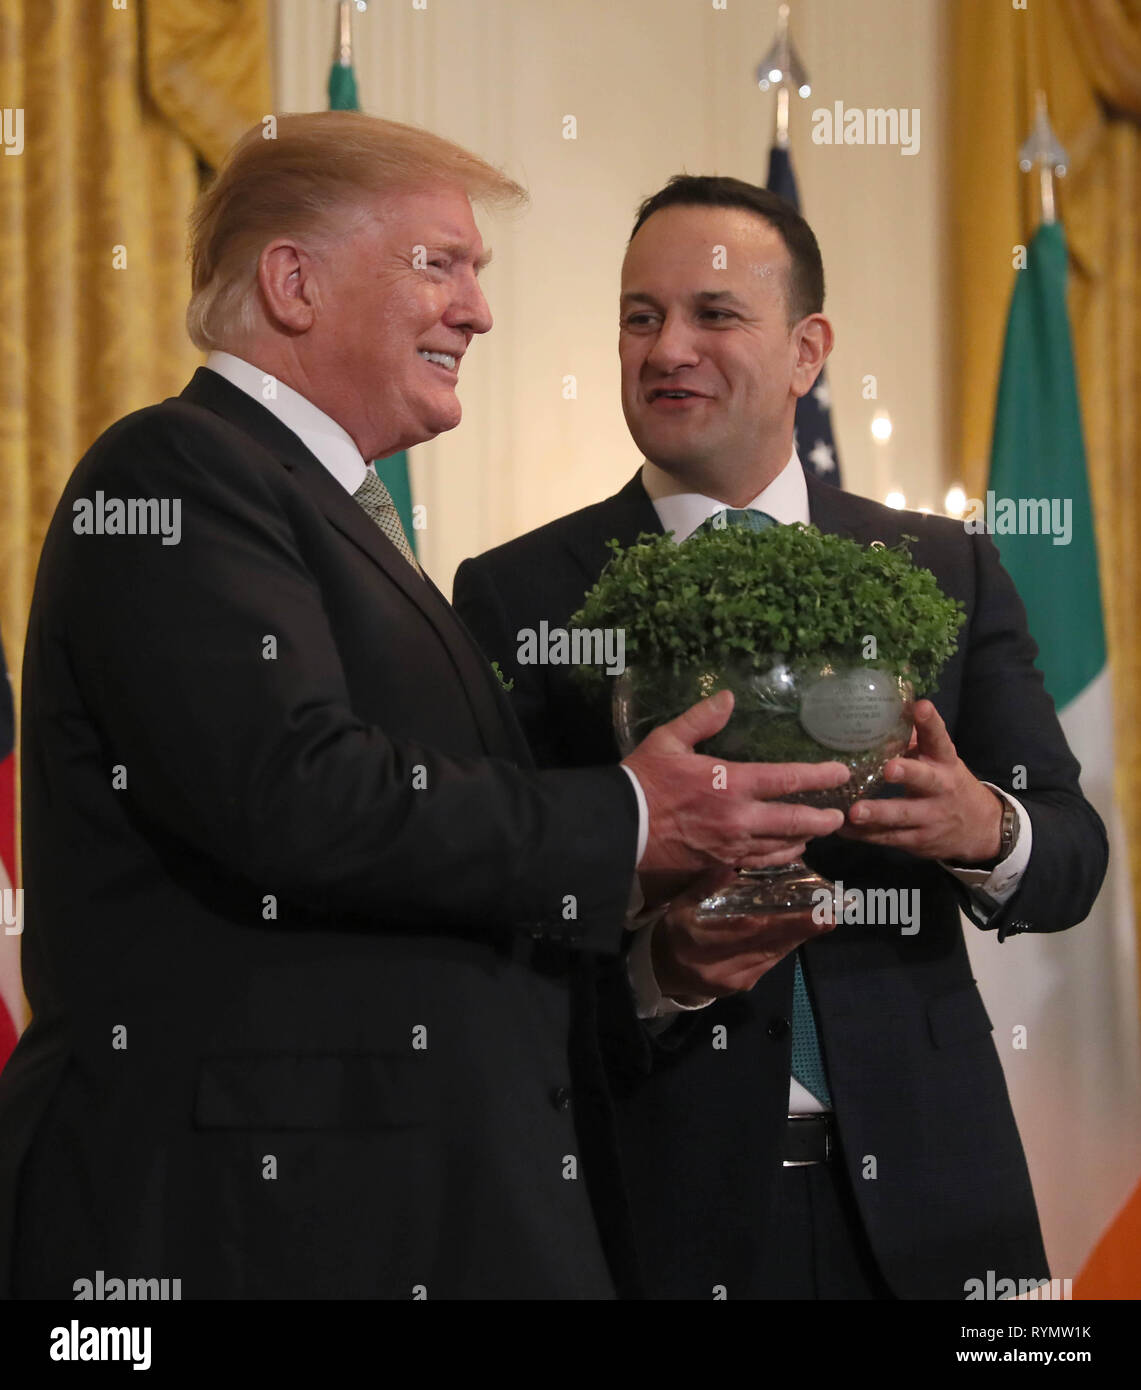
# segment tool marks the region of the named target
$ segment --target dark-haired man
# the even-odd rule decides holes
[[[868,543],[918,535],[913,554],[966,609],[968,621],[932,701],[917,704],[917,744],[888,768],[903,795],[853,807],[843,833],[810,845],[809,862],[849,888],[919,890],[919,932],[887,924],[843,927],[782,956],[749,992],[732,993],[726,961],[712,969],[691,917],[674,907],[639,928],[625,964],[648,1034],[644,1074],[614,1077],[627,1171],[649,1292],[660,1297],[963,1298],[966,1281],[990,1271],[1025,1280],[1048,1276],[1031,1186],[984,1007],[972,979],[959,918],[960,905],[1002,940],[1021,932],[1062,930],[1085,917],[1105,872],[1107,845],[1034,664],[1023,608],[990,543],[946,519],[898,512],[819,483],[801,469],[793,443],[795,402],[811,388],[831,348],[819,252],[808,224],[782,199],[734,179],[678,177],[641,207],[622,269],[620,349],[624,417],[647,462],[618,494],[464,564],[456,577],[456,606],[490,652],[513,651],[518,630],[565,623],[603,567],[610,537],[629,544],[641,531],[671,531],[679,543],[717,513],[758,526],[801,521]],[[558,666],[514,665],[515,705],[541,765],[581,765],[617,756],[604,707],[588,705]],[[1010,795],[1013,765],[1026,767],[1025,791]]]

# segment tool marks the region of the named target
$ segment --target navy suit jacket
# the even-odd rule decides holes
[[[884,1277],[899,1298],[963,1298],[965,1281],[992,1270],[1016,1278],[1046,1278],[1047,1269],[1032,1191],[986,1011],[971,973],[958,909],[976,910],[961,884],[940,866],[899,851],[873,849],[833,836],[810,845],[812,867],[849,887],[919,889],[920,931],[906,936],[889,926],[844,926],[805,946],[804,955],[846,1164],[867,1233]],[[793,962],[787,957],[749,992],[727,998],[644,1041],[639,1066],[631,1066],[629,1048],[615,1050],[611,1074],[645,1283],[650,1296],[708,1298],[719,1284],[733,1297],[750,1295],[765,1256],[763,1236],[787,1107]],[[1005,940],[1026,932],[1065,929],[1086,917],[1104,876],[1108,852],[1104,827],[1078,788],[1079,767],[1069,751],[1039,673],[1021,602],[990,541],[945,518],[898,511],[828,486],[807,474],[811,521],[826,532],[893,545],[903,533],[918,537],[911,552],[966,609],[967,621],[933,698],[964,762],[981,779],[1012,790],[1016,766],[1026,769],[1016,794],[1030,815],[1034,847],[1019,889],[983,926]],[[565,667],[517,664],[517,634],[521,629],[565,625],[609,558],[608,542],[663,530],[638,474],[617,494],[461,565],[453,599],[466,623],[515,683],[512,699],[539,766],[587,766],[618,758],[606,698],[586,698]],[[620,968],[605,976],[615,1020],[630,1006]],[[1010,969],[1020,968],[1014,939]]]

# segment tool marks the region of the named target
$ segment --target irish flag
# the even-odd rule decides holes
[[[1067,250],[1062,225],[1052,222],[1040,225],[1017,277],[1009,315],[993,437],[989,486],[996,499],[1049,499],[1058,518],[1070,517],[1068,544],[1056,544],[1054,535],[994,535],[995,542],[1026,606],[1031,634],[1039,646],[1038,664],[1072,750],[1082,766],[1082,788],[1107,825],[1110,843],[1109,874],[1088,921],[1063,933],[1017,935],[1000,946],[990,934],[968,931],[973,967],[990,1014],[1031,1172],[1053,1277],[1074,1279],[1075,1298],[1136,1298],[1141,1296],[1141,1059],[1135,929],[1128,885],[1127,846],[1115,802],[1113,716],[1094,529],[1066,304]],[[1025,1025],[1025,1048],[1012,1047],[1012,1029]]]

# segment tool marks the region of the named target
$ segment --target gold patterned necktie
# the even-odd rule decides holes
[[[397,549],[419,576],[423,577],[423,573],[410,546],[396,507],[389,490],[376,474],[373,468],[369,466],[364,480],[352,495],[365,512]]]

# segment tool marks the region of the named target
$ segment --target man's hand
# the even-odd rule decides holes
[[[1002,799],[976,779],[959,757],[939,713],[931,702],[923,699],[915,705],[916,730],[906,756],[890,760],[885,767],[885,779],[904,788],[907,798],[858,801],[849,809],[849,821],[840,833],[844,838],[905,850],[921,858],[942,860],[961,866],[996,858],[1001,846]]]
[[[644,874],[695,873],[713,867],[756,868],[785,863],[802,853],[809,838],[833,833],[844,824],[843,812],[772,801],[793,792],[837,787],[849,778],[848,768],[838,762],[811,764],[748,764],[722,761],[693,753],[694,745],[718,732],[726,724],[733,708],[732,692],[724,691],[697,703],[678,718],[654,730],[623,762],[637,775],[649,808],[649,839],[637,869]]]
[[[811,910],[699,920],[696,913],[699,902],[733,878],[727,870],[715,870],[703,876],[671,904],[664,917],[652,928],[651,957],[660,992],[686,1005],[752,988],[758,979],[803,942],[833,929],[832,922],[814,923]]]

